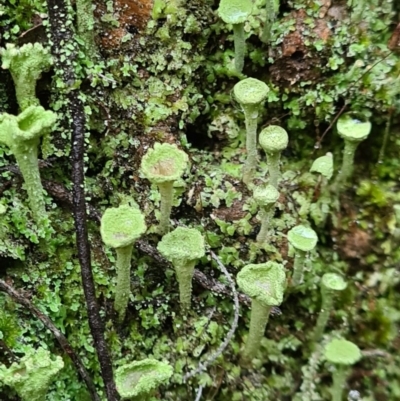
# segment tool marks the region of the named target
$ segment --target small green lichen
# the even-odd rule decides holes
[[[116,370],[115,375],[116,386],[119,394],[125,400],[131,399],[133,397],[141,396],[141,399],[146,399],[151,393],[155,389],[162,384],[164,384],[169,380],[173,373],[173,369],[168,363],[162,362],[152,359],[145,359],[141,361],[135,361],[129,364],[123,365]]]
[[[269,90],[268,86],[262,81],[252,78],[246,78],[235,85],[233,90],[236,99],[240,104],[243,110],[245,116],[246,130],[246,143],[247,157],[243,171],[243,182],[247,185],[249,185],[254,177],[257,165],[257,158],[258,154],[257,149],[257,130],[258,110],[262,103],[267,97]]]
[[[38,147],[41,136],[48,134],[55,123],[57,119],[57,115],[51,111],[45,111],[43,107],[39,106],[30,106],[17,116],[14,116],[6,113],[0,114],[0,142],[8,146],[16,159],[19,168],[24,178],[26,188],[33,217],[36,223],[40,226],[45,226],[48,224],[42,185],[40,177],[38,162]]]
[[[264,334],[272,306],[279,306],[283,300],[283,297],[286,285],[286,278],[283,265],[270,261],[262,264],[250,264],[243,267],[237,276],[237,282],[240,289],[252,299],[251,317],[249,333],[243,352],[243,359],[249,361],[255,357],[260,348],[260,344]]]
[[[184,227],[179,227],[165,235],[159,243],[157,247],[159,251],[167,260],[171,262],[174,267],[179,285],[181,307],[185,309],[190,309],[192,288],[192,281],[195,265],[200,258],[204,256],[205,252],[205,247],[204,240],[201,234],[198,230]]]
[[[161,196],[161,204],[160,208],[161,212],[159,231],[160,234],[165,234],[168,230],[173,198],[173,186],[174,182],[181,178],[188,164],[188,157],[186,153],[176,147],[176,145],[155,143],[154,148],[149,150],[142,159],[141,164],[141,171],[148,180],[158,186]]]
[[[39,106],[39,101],[36,96],[36,83],[43,72],[48,70],[52,64],[52,58],[48,49],[39,43],[29,43],[20,47],[10,44],[6,44],[6,48],[0,49],[0,54],[2,58],[2,68],[6,69],[10,69],[15,85],[16,95],[18,103],[22,111],[31,106]]]
[[[116,267],[117,273],[117,277],[116,294],[114,306],[119,318],[120,323],[124,319],[130,295],[130,280],[131,260],[134,242],[146,231],[146,226],[144,216],[138,208],[122,205],[117,208],[107,208],[102,217],[100,231],[104,243],[116,249],[117,257]]]
[[[17,363],[13,363],[8,369],[4,365],[0,365],[0,380],[10,387],[14,388],[23,401],[44,401],[48,388],[51,383],[55,378],[56,374],[63,368],[64,364],[62,359],[59,355],[54,359],[51,358],[50,352],[42,348],[30,351]]]

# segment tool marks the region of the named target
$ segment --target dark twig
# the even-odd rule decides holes
[[[91,377],[83,364],[66,338],[58,329],[53,322],[26,298],[10,285],[0,279],[0,289],[7,293],[13,300],[27,309],[35,316],[51,331],[66,354],[70,357],[74,364],[82,379],[85,383],[91,396],[91,399],[95,401],[100,401],[100,398],[97,392]]]
[[[108,401],[114,401],[119,399],[114,381],[111,357],[104,336],[105,326],[100,316],[99,306],[96,298],[94,281],[91,266],[91,257],[88,239],[86,207],[84,183],[85,123],[85,115],[83,102],[79,94],[78,85],[75,69],[78,52],[72,28],[71,12],[65,0],[47,0],[48,12],[52,45],[52,52],[59,77],[65,85],[63,94],[67,104],[63,113],[68,119],[67,123],[71,130],[72,149],[71,147],[73,195],[73,207],[78,255],[81,268],[82,282],[88,314],[89,324],[100,366],[102,376]]]

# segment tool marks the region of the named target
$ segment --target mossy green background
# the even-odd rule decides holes
[[[145,28],[122,25],[111,1],[95,15],[96,41],[102,58],[94,61],[85,53],[85,43],[77,37],[81,52],[75,67],[81,81],[75,84],[84,100],[87,118],[86,189],[88,203],[100,212],[133,198],[145,214],[150,233],[155,231],[160,194],[139,173],[140,159],[154,141],[180,144],[189,155],[192,165],[177,188],[172,221],[201,230],[209,245],[233,276],[246,264],[273,260],[284,263],[289,273],[294,258],[288,252],[285,233],[296,224],[310,220],[310,204],[318,198],[318,177],[308,172],[313,160],[329,151],[334,155],[336,174],[340,164],[343,143],[333,127],[320,139],[342,108],[362,113],[373,122],[372,134],[357,150],[355,172],[349,186],[340,195],[340,204],[322,227],[315,227],[320,240],[316,251],[309,256],[305,285],[282,302],[280,315],[271,317],[262,346],[263,359],[252,369],[239,368],[239,352],[247,332],[250,311],[242,304],[238,332],[224,354],[209,369],[183,384],[182,374],[196,368],[201,360],[215,351],[224,339],[233,319],[233,299],[219,296],[195,284],[193,313],[184,317],[180,315],[177,284],[172,269],[158,264],[148,255],[136,250],[132,264],[132,294],[125,324],[118,326],[112,308],[115,292],[115,254],[101,243],[98,223],[88,221],[95,282],[115,366],[149,357],[170,361],[175,371],[169,386],[161,387],[154,400],[194,400],[199,386],[203,386],[203,400],[329,400],[330,372],[317,351],[311,352],[309,342],[320,306],[319,279],[325,272],[343,273],[350,285],[338,299],[326,331],[331,336],[341,335],[357,344],[365,355],[349,375],[349,389],[359,391],[364,401],[400,399],[399,274],[400,250],[392,234],[397,227],[392,206],[399,203],[399,125],[400,61],[398,53],[389,51],[387,44],[398,23],[400,10],[393,1],[370,0],[341,2],[303,1],[282,1],[275,5],[277,12],[269,46],[260,42],[265,1],[255,0],[252,14],[245,26],[248,51],[242,76],[234,72],[232,31],[216,16],[217,2],[196,0],[189,2],[156,0]],[[91,373],[100,391],[102,386],[85,310],[70,204],[48,194],[46,204],[55,234],[45,245],[31,217],[21,178],[15,173],[13,156],[0,145],[0,202],[7,207],[7,214],[0,216],[0,275],[26,294],[65,334]],[[259,227],[257,207],[248,190],[240,182],[245,136],[243,115],[231,92],[235,83],[246,76],[264,80],[271,89],[259,120],[259,129],[269,124],[280,124],[289,132],[289,147],[282,157],[283,182],[274,225],[275,239],[262,250],[254,244]],[[0,339],[19,358],[30,348],[42,346],[63,357],[65,366],[48,393],[47,401],[89,400],[69,358],[62,354],[51,334],[33,316],[0,292]],[[0,7],[0,44],[45,41],[45,5],[37,0],[16,0]],[[42,181],[60,183],[67,193],[71,190],[69,158],[70,134],[61,123],[43,150]],[[64,98],[59,95],[60,77],[53,70],[39,80],[36,91],[42,105],[59,112],[64,106]],[[18,113],[10,72],[0,69],[0,112]],[[196,267],[208,275],[227,283],[214,261],[206,255]],[[102,38],[119,24],[126,32],[117,46],[109,46]],[[266,180],[264,153],[260,151],[258,182]],[[17,401],[11,389],[0,386],[0,399]],[[159,237],[150,234],[144,239],[155,247]],[[386,134],[387,144],[381,153]]]

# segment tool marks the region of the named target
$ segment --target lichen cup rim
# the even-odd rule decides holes
[[[249,77],[242,80],[235,84],[233,90],[236,100],[242,105],[255,105],[259,104],[266,99],[269,92],[269,88],[267,84],[257,79]]]
[[[341,291],[347,288],[347,283],[343,278],[343,277],[335,273],[325,273],[322,277],[321,281],[324,286],[330,290]]]
[[[288,240],[292,246],[296,249],[307,252],[315,248],[318,241],[318,237],[316,233],[312,228],[302,225],[297,225],[287,232],[287,236]]]
[[[100,230],[103,242],[107,245],[113,248],[121,248],[130,245],[143,234],[146,230],[145,218],[140,209],[127,205],[121,205],[116,208],[113,207],[107,208],[102,216],[101,221]],[[113,230],[114,227],[117,230]]]
[[[268,206],[276,203],[279,198],[280,194],[278,190],[272,185],[269,184],[265,186],[259,186],[255,187],[253,193],[253,197],[256,201],[258,205],[263,206]]]
[[[283,128],[279,126],[275,125],[271,125],[266,127],[260,132],[259,137],[259,142],[261,147],[267,152],[280,152],[287,148],[289,140],[288,132]]]
[[[371,122],[364,116],[359,113],[353,112],[349,112],[343,114],[338,120],[336,126],[338,134],[344,139],[353,142],[360,142],[366,139],[370,133],[372,126]]]
[[[205,244],[204,239],[200,231],[194,228],[178,227],[169,233],[165,234],[156,247],[165,258],[173,263],[173,261],[179,261],[179,262],[195,260],[199,259],[205,255]],[[184,246],[175,247],[176,243]],[[194,247],[192,240],[197,243]],[[187,238],[190,237],[190,242]]]
[[[337,338],[330,341],[325,347],[324,352],[324,356],[327,361],[335,364],[344,365],[351,365],[359,361],[362,356],[361,351],[357,345],[347,340],[341,338]]]
[[[141,171],[146,178],[153,183],[161,184],[178,180],[183,174],[187,167],[189,158],[186,153],[173,144],[163,143],[162,144],[155,142],[153,148],[148,149],[141,162]]]
[[[251,0],[221,0],[217,11],[219,16],[225,23],[230,24],[240,24],[245,22],[252,11],[253,4]]]
[[[263,304],[267,306],[278,306],[282,303],[283,299],[286,277],[283,265],[273,261],[269,261],[265,263],[245,265],[240,271],[237,276],[237,282],[242,291],[247,294],[250,298],[255,299]]]

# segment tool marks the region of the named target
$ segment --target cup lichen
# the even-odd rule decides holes
[[[124,319],[129,299],[130,291],[130,279],[131,261],[134,242],[146,231],[146,226],[144,217],[140,210],[137,208],[126,205],[122,205],[117,208],[107,208],[102,217],[100,230],[103,242],[108,246],[115,248],[117,256],[116,266],[117,274],[116,296],[115,297],[114,307],[117,313],[120,323]]]
[[[243,171],[243,182],[247,185],[249,185],[254,177],[257,165],[257,158],[258,154],[257,149],[257,128],[258,112],[261,105],[268,95],[269,89],[265,83],[259,80],[252,78],[246,78],[235,85],[233,90],[236,99],[241,106],[245,116],[246,132],[246,145],[247,157]]]
[[[218,9],[218,13],[222,20],[227,24],[232,24],[234,36],[235,60],[235,68],[238,73],[242,72],[244,65],[244,60],[246,48],[244,32],[244,24],[251,13],[253,4],[251,0],[221,0]]]
[[[318,240],[318,237],[315,231],[309,227],[302,225],[297,225],[287,232],[287,237],[289,242],[295,250],[295,258],[293,268],[293,273],[291,283],[291,285],[295,287],[303,282],[303,276],[305,260],[307,253],[315,248]]]
[[[357,345],[344,339],[332,339],[325,347],[324,352],[324,356],[327,361],[334,365],[335,369],[333,372],[333,382],[331,390],[332,401],[341,401],[342,399],[343,389],[345,388],[347,373],[348,375],[348,368],[360,360],[362,356],[361,352]]]
[[[174,267],[179,286],[180,296],[180,302],[182,309],[190,309],[191,304],[192,284],[192,280],[194,273],[194,268],[196,263],[205,253],[205,247],[204,238],[198,230],[190,228],[178,227],[175,230],[163,236],[162,240],[158,243],[157,249]]]
[[[20,359],[18,363],[15,362],[8,368],[0,364],[0,381],[13,388],[17,393],[21,397],[22,401],[42,401],[46,398],[46,394],[51,383],[55,379],[56,375],[64,366],[64,362],[59,355],[52,359],[50,352],[42,348],[36,350],[32,350]]]
[[[258,243],[262,244],[266,242],[268,238],[268,234],[270,227],[270,221],[274,214],[274,207],[280,195],[276,188],[270,184],[266,186],[259,186],[254,189],[253,193],[253,197],[257,203],[260,209],[261,221],[261,226],[260,231],[256,238]]]
[[[243,267],[237,276],[237,282],[240,289],[251,298],[252,302],[251,307],[251,314],[249,332],[245,346],[242,355],[244,361],[250,361],[256,356],[261,344],[272,307],[279,306],[282,302],[286,284],[286,279],[283,265],[269,260],[268,262],[260,264],[250,264]]]
[[[169,380],[173,373],[173,368],[167,363],[152,359],[145,359],[141,361],[135,361],[131,363],[120,366],[115,373],[115,378],[117,390],[123,400],[128,400],[147,400],[150,396],[152,391]]]
[[[6,44],[6,48],[0,49],[0,54],[2,58],[2,68],[10,70],[15,86],[16,95],[19,106],[22,111],[31,106],[39,106],[40,104],[36,94],[36,83],[43,72],[48,70],[52,64],[52,58],[49,50],[39,43],[29,43],[19,47],[13,44]]]
[[[280,165],[280,159],[282,151],[287,148],[288,144],[288,135],[285,129],[279,126],[271,125],[261,130],[259,137],[259,142],[261,146],[264,150],[267,156],[267,163],[269,175],[269,184],[274,186],[276,189],[278,186],[279,180],[281,176]]]
[[[168,232],[169,226],[169,221],[172,208],[174,191],[173,186],[176,181],[181,178],[188,165],[188,157],[186,153],[176,147],[176,145],[155,143],[153,148],[148,150],[142,159],[141,164],[141,170],[145,177],[152,183],[157,185],[161,195],[160,210],[160,216],[159,233],[162,235]]]
[[[48,134],[55,123],[57,119],[57,115],[51,111],[46,111],[42,106],[30,106],[17,116],[11,115],[6,113],[0,114],[0,142],[8,146],[15,158],[24,180],[33,217],[38,226],[47,226],[48,220],[45,205],[44,192],[40,177],[38,161],[38,148],[41,136]]]
[[[343,139],[345,144],[343,154],[342,166],[335,182],[337,190],[341,189],[342,186],[346,184],[347,180],[351,177],[353,170],[355,152],[360,142],[364,141],[370,133],[372,127],[371,122],[362,116],[350,112],[342,115],[337,122],[337,132]]]
[[[313,336],[313,342],[316,343],[318,342],[323,334],[331,312],[333,308],[333,304],[335,293],[342,291],[347,287],[347,283],[345,281],[341,276],[335,273],[325,273],[322,277],[320,284],[321,296],[321,308],[314,331]]]

